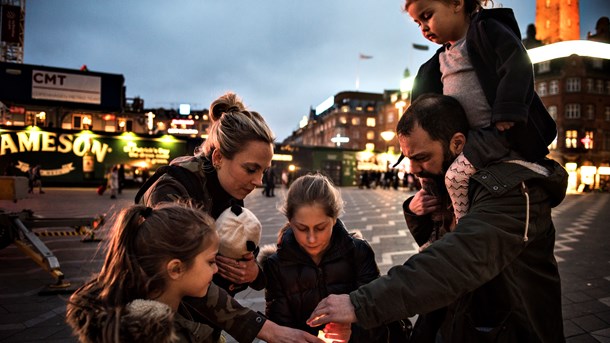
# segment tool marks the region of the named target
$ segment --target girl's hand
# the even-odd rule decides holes
[[[218,273],[224,278],[236,284],[252,283],[257,277],[259,272],[259,268],[252,253],[247,253],[241,260],[237,260],[217,255],[216,260],[219,269]]]
[[[348,342],[351,335],[351,324],[347,324],[335,323],[331,322],[331,323],[326,324],[323,330],[324,331],[326,340],[330,340],[334,343]]]
[[[514,122],[504,122],[500,121],[502,122],[496,122],[495,125],[498,130],[502,132],[511,128],[514,126]]]

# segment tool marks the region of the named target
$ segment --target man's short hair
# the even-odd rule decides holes
[[[464,110],[458,101],[450,96],[428,93],[420,96],[409,106],[398,122],[396,131],[398,135],[409,136],[417,124],[428,133],[432,140],[441,142],[447,145],[455,133],[460,132],[467,136],[469,128],[469,124]]]

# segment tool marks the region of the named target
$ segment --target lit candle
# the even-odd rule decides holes
[[[318,338],[322,339],[324,342],[328,343],[332,343],[333,341],[332,339],[328,338],[325,337],[325,334],[321,329],[318,334]]]

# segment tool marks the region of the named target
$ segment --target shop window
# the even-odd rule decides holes
[[[72,116],[72,129],[91,130],[93,129],[92,124],[92,119],[90,115],[76,114]]]
[[[581,140],[585,149],[593,149],[594,143],[594,135],[593,131],[587,131],[586,130],[585,135]]]
[[[575,130],[566,130],[566,135],[565,142],[566,148],[571,149],[573,149],[577,147],[577,131]]]
[[[120,132],[132,132],[133,130],[133,122],[134,121],[123,118],[122,118],[118,120],[118,126],[117,130]]]
[[[580,104],[567,104],[565,108],[565,118],[568,119],[577,119],[581,117],[581,108]]]

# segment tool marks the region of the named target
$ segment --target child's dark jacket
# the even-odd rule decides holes
[[[522,44],[519,28],[511,9],[505,8],[481,10],[472,16],[466,39],[468,54],[482,88],[492,111],[492,124],[503,121],[514,122],[515,126],[507,131],[507,138],[511,148],[520,154],[522,158],[532,162],[539,161],[549,153],[548,146],[555,138],[557,134],[556,124],[547,111],[534,89],[534,77],[531,62]],[[442,46],[430,60],[421,66],[416,77],[412,96],[413,100],[423,93],[443,93],[440,68],[439,55],[446,48]],[[475,166],[483,167],[490,162],[495,162],[498,156],[487,155],[497,153],[483,143],[470,137],[464,153]]]

